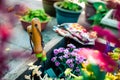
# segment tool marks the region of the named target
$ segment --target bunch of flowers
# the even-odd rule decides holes
[[[51,61],[55,63],[55,67],[56,65],[60,70],[63,75],[65,73],[63,73],[67,68],[71,68],[73,70],[71,72],[76,75],[78,76],[82,73],[80,73],[80,69],[82,68],[82,63],[87,59],[85,57],[81,56],[78,54],[77,54],[79,50],[79,47],[77,50],[76,46],[73,45],[73,44],[69,44],[68,43],[67,48],[65,48],[61,47],[57,49],[54,49],[54,57],[52,57]],[[61,74],[60,73],[59,77],[63,76]]]

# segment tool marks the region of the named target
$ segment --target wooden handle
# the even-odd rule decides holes
[[[34,47],[34,53],[35,53],[37,58],[39,58],[43,61],[45,61],[47,59],[46,54],[47,53],[43,50],[42,41],[41,28],[41,24],[38,18],[33,18],[31,24],[33,24],[27,27],[27,32],[28,32],[31,39],[33,43]]]
[[[31,23],[32,25],[32,30],[31,28],[32,34],[32,40],[34,47],[34,52],[37,53],[41,53],[43,49],[42,46],[42,37],[40,31],[41,33],[41,24],[38,18],[33,18]]]

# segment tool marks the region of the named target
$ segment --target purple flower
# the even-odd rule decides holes
[[[68,54],[64,54],[63,58],[64,57],[65,58],[69,58],[69,55]]]
[[[75,59],[77,64],[79,64],[83,62],[85,58],[82,56],[76,56],[76,58]]]
[[[72,44],[68,44],[67,47],[75,49],[73,48],[76,48],[76,46]]]
[[[69,64],[73,62],[73,59],[67,59],[66,64]]]
[[[76,53],[74,52],[69,53],[73,56],[76,56]]]
[[[76,67],[75,71],[77,72],[81,72],[80,71],[79,67]]]
[[[58,49],[59,53],[65,52],[64,51],[64,47],[63,49],[62,47]]]
[[[80,49],[74,49],[73,52],[77,53],[79,50]]]
[[[57,60],[55,63],[56,66],[59,66],[60,64]]]
[[[58,49],[54,49],[54,55],[56,55],[60,52],[59,51]]]
[[[58,57],[54,57],[50,60],[53,62],[55,62],[55,61],[57,58]]]
[[[72,63],[70,64],[69,65],[70,68],[74,68],[74,64]]]
[[[66,53],[69,53],[69,51],[70,50],[66,49],[65,48],[64,53],[68,54]]]
[[[62,60],[63,58],[63,56],[59,56],[59,59]]]

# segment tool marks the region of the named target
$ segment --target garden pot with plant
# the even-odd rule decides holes
[[[55,9],[53,5],[54,3],[60,1],[64,1],[62,0],[42,0],[43,6],[44,9],[47,14],[53,17],[57,16],[56,15]]]
[[[58,24],[67,23],[77,22],[79,16],[82,10],[81,6],[77,5],[79,4],[73,3],[74,2],[67,0],[62,1],[64,2],[58,2],[54,3],[54,6],[56,10],[56,16]]]
[[[43,31],[45,29],[46,25],[50,20],[50,16],[47,15],[43,10],[40,9],[36,10],[31,10],[28,12],[29,13],[21,17],[20,22],[21,20],[22,25],[25,30],[27,29],[27,26],[31,25],[31,20],[34,18],[38,18],[40,21],[42,29]]]

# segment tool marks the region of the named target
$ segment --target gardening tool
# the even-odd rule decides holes
[[[41,24],[38,18],[33,18],[31,22],[32,25],[31,25],[27,27],[27,31],[30,37],[30,42],[33,52],[34,54],[35,52],[36,57],[41,59],[43,61],[47,60],[46,59],[46,53],[43,48],[43,41],[41,31]],[[32,44],[33,42],[33,46]]]

